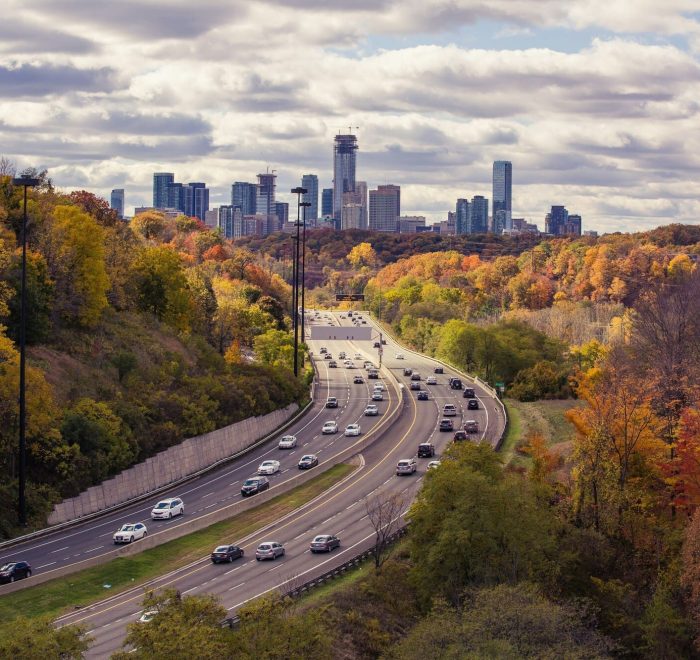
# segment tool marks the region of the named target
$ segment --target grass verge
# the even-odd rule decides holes
[[[509,465],[515,456],[515,448],[518,441],[522,436],[522,427],[518,410],[513,404],[512,400],[504,399],[503,401],[508,418],[508,429],[500,451],[505,465]]]
[[[243,537],[289,513],[320,494],[354,470],[356,466],[340,464],[327,470],[312,480],[257,507],[193,533],[130,557],[117,558],[105,564],[39,585],[0,597],[0,620],[6,622],[21,614],[31,618],[45,615],[56,616],[76,607],[87,605],[102,598],[116,594],[207,555],[216,545]]]

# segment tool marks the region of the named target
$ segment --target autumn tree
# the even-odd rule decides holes
[[[363,266],[374,267],[377,262],[377,255],[371,244],[367,242],[362,242],[352,248],[347,256],[347,260],[353,268],[357,269]]]
[[[91,639],[86,633],[84,627],[72,625],[59,627],[55,625],[51,617],[30,618],[23,616],[19,616],[4,624],[0,629],[0,656],[17,660],[34,660],[41,658],[48,660],[82,660],[89,647]]]
[[[166,218],[161,212],[155,211],[147,211],[133,217],[130,223],[131,229],[138,235],[146,240],[153,240],[162,238],[165,231],[166,223]]]
[[[685,539],[682,550],[682,561],[681,584],[685,592],[685,601],[695,627],[695,648],[700,653],[700,508],[697,508],[686,530]]]

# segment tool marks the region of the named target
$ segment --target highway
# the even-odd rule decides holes
[[[245,557],[231,564],[212,565],[207,555],[185,567],[172,571],[149,583],[148,588],[176,587],[183,594],[214,593],[231,613],[247,602],[271,590],[282,589],[325,572],[372,545],[373,533],[364,500],[379,494],[402,493],[407,506],[420,486],[429,459],[418,459],[419,470],[413,476],[396,477],[395,468],[398,459],[415,456],[418,443],[430,440],[438,447],[438,455],[452,439],[452,433],[441,433],[437,430],[444,403],[453,403],[458,409],[454,428],[464,419],[475,419],[480,422],[481,436],[493,444],[499,438],[505,423],[500,408],[487,393],[475,387],[481,408],[476,411],[463,411],[462,391],[447,387],[450,370],[438,376],[438,385],[425,386],[425,376],[432,375],[436,363],[428,358],[404,351],[387,338],[382,362],[403,386],[402,413],[389,432],[362,447],[357,470],[318,498],[283,518],[243,539],[222,539],[222,542],[237,543],[245,549]],[[140,605],[145,589],[143,585],[61,618],[58,624],[82,623],[95,638],[87,657],[104,658],[121,646],[128,624],[137,620],[142,612]],[[341,360],[337,370],[323,371],[326,360],[318,360],[320,371],[328,380],[328,373],[334,371],[330,394],[346,402],[342,412],[344,422],[359,421],[364,431],[370,418],[359,416],[367,401],[368,389],[351,383],[357,369],[343,369]],[[322,343],[336,357],[341,349],[352,359],[356,352],[367,354],[374,363],[378,362],[377,349],[368,348],[368,342],[311,342],[311,351],[318,359]],[[341,539],[341,547],[328,555],[312,555],[308,550],[311,539],[321,533],[336,533]],[[278,541],[285,546],[286,556],[275,561],[257,562],[254,558],[255,547],[262,541]],[[429,391],[429,400],[420,402],[409,388],[410,379],[402,374],[405,367],[418,370],[422,376],[421,387]],[[315,434],[326,417],[321,413],[307,431],[298,431],[296,435]],[[353,323],[342,313],[333,313],[331,323],[345,325]],[[348,442],[353,439],[337,437],[336,442]],[[283,453],[271,446],[270,451],[277,456]],[[325,323],[323,312],[318,322]],[[327,445],[322,450],[332,452]]]

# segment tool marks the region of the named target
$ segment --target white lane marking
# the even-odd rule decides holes
[[[240,480],[236,481],[235,481],[229,484],[229,486],[232,486],[237,484],[240,483]]]
[[[241,583],[229,588],[228,591],[231,591],[245,585],[247,583],[243,582]]]
[[[243,568],[246,564],[243,564],[239,566],[224,573],[227,575]],[[246,563],[250,563],[252,562],[248,562]]]
[[[36,567],[37,570],[43,568],[50,566],[56,563],[57,562],[50,562],[50,563],[39,566]]]
[[[50,552],[53,553],[51,554],[61,552],[67,549],[69,549],[70,546],[66,546],[58,549]]]
[[[203,498],[205,498],[215,494],[214,492],[211,492],[201,496]]]
[[[105,546],[101,545],[94,548],[85,551],[84,550],[85,554],[95,551],[104,547]]]

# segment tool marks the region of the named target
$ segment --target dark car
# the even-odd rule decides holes
[[[435,456],[435,446],[431,443],[421,443],[418,447],[417,456],[420,458],[427,458]]]
[[[464,390],[463,394],[463,398],[467,398],[472,399],[476,397],[474,388],[466,387]]]
[[[468,401],[467,408],[469,410],[478,410],[479,408],[479,404],[477,399],[471,399]]]
[[[371,379],[378,379],[379,377],[379,375],[377,371],[375,370],[370,370],[368,373],[368,378]]]
[[[337,368],[337,363],[335,360],[331,360],[328,365],[329,368]]]
[[[434,373],[437,374],[443,374],[444,372],[443,367],[439,366],[438,366],[434,368]]]
[[[479,433],[479,426],[477,421],[473,420],[467,420],[464,425],[464,428],[467,433]]]
[[[327,408],[337,408],[338,406],[338,401],[336,397],[328,397],[325,406]]]
[[[244,556],[244,550],[238,546],[234,545],[222,545],[215,548],[211,555],[211,560],[214,564],[218,563],[229,562],[229,563]]]
[[[364,382],[364,380],[362,376],[358,375],[354,377],[353,382],[355,384],[363,384]]]
[[[32,569],[28,562],[20,561],[18,562],[11,562],[4,565],[0,568],[0,583],[9,583],[17,580],[26,578],[32,576]]]
[[[269,480],[263,476],[256,476],[248,479],[244,482],[241,488],[241,495],[245,497],[251,495],[261,492],[269,488]]]
[[[405,367],[403,370],[403,375],[406,376],[411,376],[412,374],[413,373],[411,368]]]
[[[444,432],[450,432],[454,430],[454,425],[452,419],[442,419],[439,424],[439,431]]]
[[[327,360],[331,360],[332,358],[332,354],[326,352],[324,355],[324,359]]]
[[[312,454],[308,454],[302,456],[298,463],[298,469],[308,469],[318,465],[318,457]]]
[[[419,381],[421,380],[421,376],[420,373],[416,372],[413,372],[411,375],[411,380],[414,381]]]
[[[454,440],[455,442],[460,441],[465,441],[469,438],[467,438],[467,434],[464,430],[459,430],[454,433],[453,441]]]
[[[420,391],[421,390],[421,386],[419,382],[411,382],[410,385],[410,390]]]
[[[334,549],[340,547],[340,542],[339,538],[333,535],[317,535],[310,544],[310,549],[311,553],[330,552]]]
[[[461,379],[457,378],[450,378],[449,381],[449,385],[451,389],[460,390],[462,389],[462,383]]]
[[[423,400],[421,401],[429,400],[429,396],[427,391],[419,391],[417,395],[417,400]]]

